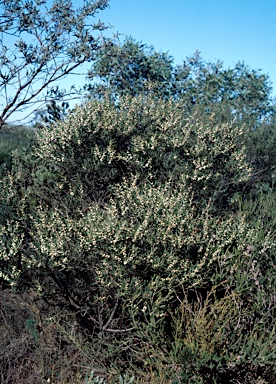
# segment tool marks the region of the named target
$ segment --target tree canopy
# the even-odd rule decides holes
[[[171,95],[171,89],[173,78],[173,57],[166,53],[156,52],[153,47],[150,47],[145,44],[136,42],[133,38],[128,37],[123,44],[113,42],[99,51],[97,59],[88,73],[88,79],[92,80],[96,80],[96,84],[93,82],[87,86],[91,93],[96,92],[103,93],[107,90],[112,90],[117,95],[122,95],[129,94],[132,96],[136,96],[142,93],[146,94],[154,90],[159,96],[164,97]]]
[[[146,94],[153,93],[159,97],[164,98],[184,99],[189,110],[193,110],[199,106],[203,106],[206,110],[211,109],[221,110],[226,107],[231,110],[232,114],[243,121],[250,122],[254,125],[275,112],[275,103],[271,94],[272,89],[271,82],[268,75],[263,74],[261,70],[255,70],[241,62],[236,64],[233,68],[224,68],[222,61],[210,62],[204,60],[198,51],[179,65],[175,65],[173,57],[167,53],[157,52],[153,48],[141,42],[137,42],[132,38],[127,38],[123,43],[117,42],[106,46],[99,50],[97,59],[89,72],[90,83],[86,88],[93,94],[102,94],[108,90],[118,97],[125,94],[136,96],[142,93]]]

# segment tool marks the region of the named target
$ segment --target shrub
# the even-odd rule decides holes
[[[159,221],[161,228],[154,228],[152,242],[158,231],[169,233],[174,243],[184,230],[203,227],[204,220],[212,220],[212,212],[216,210],[216,203],[229,203],[239,185],[249,178],[249,169],[245,160],[245,149],[242,142],[243,130],[234,124],[216,124],[212,116],[207,120],[197,115],[186,121],[184,115],[185,104],[171,101],[159,101],[154,98],[133,98],[125,98],[118,105],[107,98],[103,101],[92,101],[72,114],[66,121],[45,129],[37,135],[37,143],[31,153],[14,155],[12,172],[1,182],[1,192],[4,212],[3,227],[4,239],[2,260],[11,259],[8,264],[19,277],[35,265],[41,266],[53,262],[61,267],[54,256],[45,259],[40,250],[42,243],[53,240],[55,236],[62,236],[62,231],[56,229],[64,228],[66,237],[76,226],[85,228],[81,220],[88,220],[88,228],[95,226],[94,220],[109,226],[110,216],[113,225],[112,237],[125,221],[132,232],[128,237],[134,236],[141,223],[145,222],[139,230],[143,239],[149,218],[153,224]],[[11,233],[17,233],[17,242],[10,246]],[[166,247],[166,240],[157,252],[161,258]],[[51,249],[60,249],[63,243],[60,238]],[[205,236],[200,229],[194,229],[196,236]],[[132,214],[123,213],[128,207],[135,210]],[[171,213],[166,216],[161,219],[162,209]],[[71,243],[71,237],[67,237],[65,248]],[[167,249],[174,259],[174,251]],[[108,233],[108,229],[102,229],[103,233]],[[141,218],[133,219],[133,214]],[[184,240],[177,240],[181,245]],[[28,249],[33,241],[32,249]],[[37,231],[43,231],[39,236]]]
[[[265,122],[254,130],[250,131],[246,138],[247,156],[248,160],[252,167],[252,176],[248,182],[247,189],[251,196],[258,198],[258,194],[275,188],[276,166],[276,123],[272,121],[269,123]]]
[[[14,160],[13,185],[13,190],[19,187],[26,201],[32,201],[35,207],[40,204],[58,208],[62,208],[71,214],[77,209],[84,210],[93,203],[104,204],[112,195],[112,187],[124,179],[138,178],[139,183],[157,185],[170,181],[175,189],[184,182],[197,204],[209,204],[210,197],[213,203],[222,200],[227,203],[233,192],[248,179],[250,170],[246,162],[245,148],[243,143],[244,129],[235,123],[218,123],[213,115],[206,117],[200,114],[187,118],[185,112],[185,103],[170,101],[161,101],[154,98],[124,98],[119,105],[107,98],[102,101],[93,100],[83,107],[77,109],[66,121],[46,128],[39,134],[36,149],[29,155],[17,156]]]
[[[47,302],[75,312],[78,322],[91,342],[101,346],[103,359],[122,362],[128,360],[138,365],[142,362],[138,351],[146,345],[168,349],[174,339],[172,315],[187,296],[192,303],[200,293],[207,304],[202,305],[215,310],[204,317],[214,325],[223,323],[223,314],[226,310],[238,319],[235,307],[225,296],[235,291],[242,303],[250,308],[246,314],[250,341],[255,334],[248,320],[252,311],[252,296],[266,292],[262,287],[269,286],[269,278],[264,275],[265,265],[269,265],[273,274],[273,257],[275,250],[274,234],[259,231],[260,227],[254,227],[237,208],[238,193],[250,177],[243,140],[245,130],[234,122],[218,123],[214,115],[202,116],[197,113],[187,120],[184,103],[140,97],[131,99],[127,97],[116,103],[108,98],[101,101],[94,100],[79,108],[63,122],[41,130],[37,137],[37,142],[30,153],[15,154],[11,171],[1,182],[2,217],[0,231],[0,256],[1,278],[18,289],[34,288]],[[208,292],[220,285],[218,300],[210,307]],[[271,314],[263,320],[267,331],[272,329]],[[256,311],[263,314],[266,305],[260,300]],[[193,360],[200,356],[200,364],[210,364],[198,353],[193,355]],[[181,356],[190,348],[186,342]],[[229,339],[233,330],[227,330]],[[219,341],[225,347],[224,339]],[[260,341],[259,350],[264,346]]]

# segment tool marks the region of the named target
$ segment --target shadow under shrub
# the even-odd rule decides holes
[[[89,373],[89,364],[92,360],[86,356],[84,341],[80,334],[76,335],[76,325],[73,317],[68,313],[59,311],[55,308],[49,307],[41,300],[37,296],[33,291],[22,293],[15,293],[8,289],[0,290],[0,379],[2,384],[24,384],[51,383],[84,383],[80,378],[85,376],[85,371],[83,368],[83,376],[79,375],[80,366],[87,367],[86,372]],[[61,325],[66,325],[67,334],[62,331]],[[56,317],[60,318],[58,324],[52,320]],[[82,349],[78,347],[78,344],[82,345]]]

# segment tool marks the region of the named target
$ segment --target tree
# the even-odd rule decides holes
[[[255,125],[275,112],[275,100],[271,97],[272,86],[268,75],[263,74],[261,70],[255,70],[240,62],[235,65],[234,68],[224,68],[223,62],[219,61],[213,63],[204,61],[197,51],[193,56],[188,58],[182,65],[176,67],[174,72],[175,82],[175,94],[179,97],[196,106],[201,105],[211,109],[215,107],[217,112],[223,106],[227,106],[236,117],[244,122]]]
[[[212,62],[204,61],[199,52],[189,57],[180,65],[174,65],[174,58],[167,53],[157,52],[152,48],[141,42],[137,42],[131,38],[127,38],[123,43],[112,44],[104,46],[98,53],[98,57],[95,61],[88,75],[92,82],[86,86],[93,96],[95,93],[102,94],[108,89],[117,97],[126,94],[133,96],[143,93],[144,94],[153,93],[159,97],[166,98],[182,99],[186,104],[186,109],[189,114],[201,105],[205,111],[209,110],[225,117],[226,111],[230,112],[231,117],[235,116],[240,120],[249,124],[253,127],[258,123],[275,112],[275,102],[271,95],[272,88],[270,78],[260,70],[254,70],[242,63],[238,63],[232,68],[224,68],[222,61]]]
[[[114,43],[104,46],[100,51],[97,59],[88,74],[88,78],[93,82],[87,85],[87,89],[93,94],[97,93],[102,94],[107,90],[111,90],[115,96],[119,96],[127,94],[134,96],[152,91],[163,97],[167,97],[171,95],[171,85],[173,77],[173,58],[168,53],[156,52],[153,47],[136,41],[132,37],[127,37],[125,41],[121,44],[119,40],[117,44]]]
[[[72,73],[84,63],[93,61],[97,52],[107,43],[107,39],[102,36],[102,32],[107,28],[101,21],[94,22],[89,19],[95,17],[98,12],[105,9],[108,5],[108,0],[85,0],[82,6],[76,9],[73,6],[72,1],[54,0],[49,7],[47,0],[0,0],[0,7],[0,92],[0,101],[1,105],[0,124],[0,129],[6,120],[15,112],[21,112],[27,109],[28,117],[33,112],[38,110],[53,100],[59,100],[78,95],[79,91],[74,87],[67,89],[59,89],[57,82]]]

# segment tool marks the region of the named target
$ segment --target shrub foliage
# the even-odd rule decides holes
[[[185,103],[140,96],[135,98],[125,97],[115,101],[107,97],[102,100],[92,100],[79,108],[64,121],[41,130],[31,152],[14,155],[11,172],[1,181],[0,276],[2,280],[18,289],[33,288],[49,303],[74,312],[82,330],[89,333],[88,340],[97,343],[100,339],[103,350],[102,355],[141,365],[141,350],[144,357],[143,365],[146,370],[157,359],[167,366],[172,377],[196,383],[238,379],[251,381],[272,373],[275,356],[275,327],[273,321],[273,288],[275,273],[275,232],[269,230],[266,222],[252,222],[249,212],[239,208],[243,190],[252,179],[245,143],[246,128],[230,118],[221,123],[214,115],[197,111],[187,118]]]

